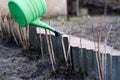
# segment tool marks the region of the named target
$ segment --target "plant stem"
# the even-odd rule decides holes
[[[48,47],[48,50],[50,58],[52,65],[53,71],[56,72],[56,70],[54,62],[53,56],[50,49],[50,42],[49,42],[47,30],[45,29],[46,38]]]

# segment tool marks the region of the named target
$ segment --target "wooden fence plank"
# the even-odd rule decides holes
[[[80,68],[79,55],[79,48],[77,47],[71,47],[71,58],[72,56],[71,60],[72,58],[72,62],[73,70],[76,72],[80,72]]]

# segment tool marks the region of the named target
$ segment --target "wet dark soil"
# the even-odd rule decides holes
[[[36,50],[29,51],[25,50],[20,47],[17,47],[17,46],[13,40],[9,39],[0,39],[0,80],[84,80],[80,73],[76,73],[69,70],[69,71],[64,70],[64,66],[58,66],[60,67],[57,72],[56,75],[54,72],[52,68],[51,63],[49,59],[49,56],[46,55],[43,61],[41,58],[41,56],[40,51],[36,51]]]

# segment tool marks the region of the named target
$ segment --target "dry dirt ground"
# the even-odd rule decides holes
[[[70,34],[71,31],[71,35],[84,38],[89,40],[97,42],[98,40],[98,34],[101,34],[101,43],[104,43],[107,36],[106,37],[106,32],[109,32],[108,36],[107,45],[115,47],[113,48],[119,50],[120,50],[120,16],[109,16],[105,17],[97,16],[87,16],[83,17],[74,17],[70,18],[70,21],[66,22],[68,21],[64,21],[62,20],[66,18],[64,17],[59,17],[56,19],[57,18],[47,19],[43,19],[43,21],[49,24],[55,28],[56,29],[60,31],[62,31],[66,34]],[[72,26],[72,31],[71,29]],[[93,35],[94,33],[94,37]]]

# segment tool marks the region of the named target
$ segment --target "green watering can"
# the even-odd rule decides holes
[[[40,21],[39,17],[40,17],[44,14],[46,13],[46,4],[45,0],[9,0],[8,6],[9,8],[9,10],[11,14],[17,23],[22,27],[26,26],[27,25],[31,25],[36,26],[47,29],[55,33],[56,36],[58,36],[62,35],[62,33],[56,30],[52,27],[48,25],[43,22]]]

